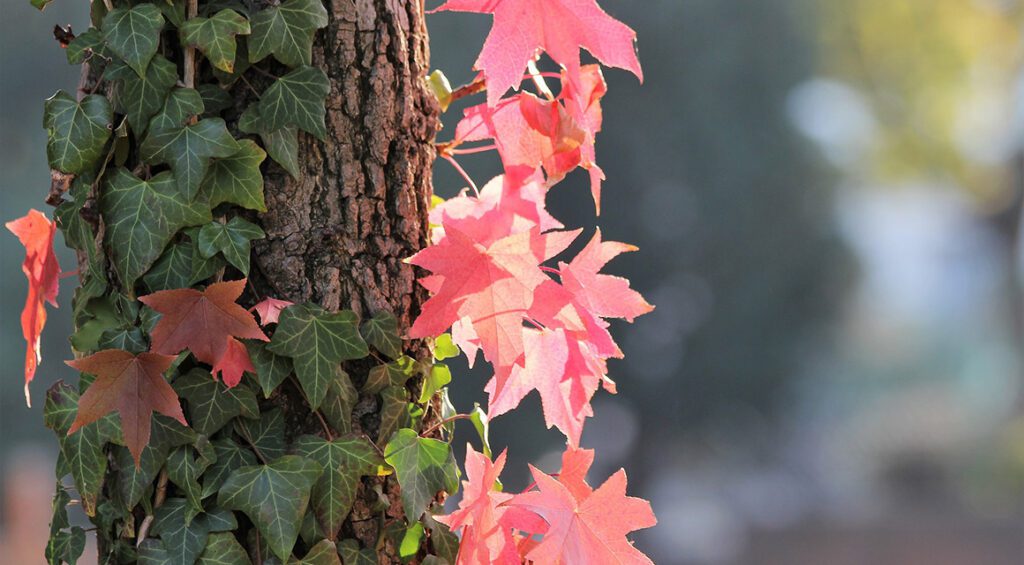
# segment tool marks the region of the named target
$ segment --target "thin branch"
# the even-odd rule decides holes
[[[452,165],[469,184],[477,197],[481,196],[476,184],[461,166],[457,163],[453,157],[447,154],[442,154],[441,156]]]
[[[139,547],[146,537],[154,519],[155,510],[163,504],[166,498],[166,494],[169,476],[165,465],[161,470],[158,480],[154,497],[154,501],[153,508],[154,514],[147,514],[140,526],[137,538],[136,547]]]
[[[482,146],[473,148],[461,149],[457,149],[453,148],[446,151],[448,155],[466,155],[480,153],[498,149],[494,143],[490,145]]]
[[[184,52],[184,87],[191,89],[195,87],[196,61],[195,49],[191,45],[186,45]],[[198,0],[187,0],[186,11],[186,18],[190,20],[196,18],[198,14]]]
[[[468,414],[457,414],[439,421],[420,434],[421,437],[430,437],[431,434],[441,427],[449,423],[459,420],[470,419],[472,416]]]
[[[476,78],[473,82],[459,87],[452,91],[451,96],[451,102],[482,92],[486,90],[486,81],[482,78]]]

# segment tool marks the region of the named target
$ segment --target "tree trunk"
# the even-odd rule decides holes
[[[402,329],[408,329],[426,295],[416,282],[413,267],[402,261],[427,245],[433,142],[438,123],[438,105],[424,80],[429,68],[429,52],[422,0],[326,0],[331,23],[318,33],[313,49],[313,62],[327,73],[332,87],[327,100],[326,141],[300,134],[300,178],[296,180],[275,163],[270,165],[265,176],[265,195],[268,211],[259,217],[267,238],[254,244],[253,284],[265,294],[297,302],[314,302],[331,311],[351,309],[364,318],[382,309],[394,313]],[[378,496],[373,487],[379,483],[391,502],[388,518],[403,519],[397,481],[390,479],[365,479],[349,520],[352,534],[367,547],[375,546],[380,532],[371,510]],[[353,429],[376,438],[381,408],[376,395],[363,395],[353,412]],[[285,387],[282,395],[292,414],[310,414],[298,388]],[[320,426],[309,418],[290,418],[289,434],[318,433]],[[345,367],[357,387],[364,382],[369,365]],[[399,562],[389,543],[379,552],[380,563]],[[406,343],[406,350],[418,358],[427,353],[422,344]],[[420,383],[409,382],[412,390]]]

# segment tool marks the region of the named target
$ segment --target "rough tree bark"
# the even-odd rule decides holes
[[[429,71],[429,52],[422,0],[326,0],[331,23],[318,33],[313,50],[313,64],[325,70],[332,84],[327,102],[326,141],[303,134],[300,139],[301,176],[297,181],[276,165],[270,166],[264,182],[268,212],[258,218],[268,237],[254,246],[253,284],[265,294],[298,302],[316,302],[328,310],[351,309],[364,317],[383,309],[394,313],[403,328],[409,327],[425,295],[415,280],[414,268],[402,261],[427,244],[433,144],[438,122],[438,106],[424,79]],[[380,529],[370,510],[377,496],[372,485],[379,483],[391,502],[388,518],[403,518],[395,479],[365,479],[345,530],[371,548],[376,543]],[[296,387],[286,387],[281,399],[289,415],[289,432],[298,435],[321,430]],[[353,412],[353,430],[376,437],[380,408],[376,395],[363,395]],[[358,388],[365,378],[367,366],[345,367]],[[380,563],[399,562],[392,547],[383,548]],[[422,344],[406,343],[407,351],[421,358],[426,353]],[[410,391],[419,385],[410,381]]]

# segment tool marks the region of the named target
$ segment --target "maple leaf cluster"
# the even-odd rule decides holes
[[[490,418],[515,409],[532,390],[539,393],[547,426],[558,428],[568,438],[563,470],[557,479],[533,469],[537,490],[513,496],[493,489],[506,458],[504,453],[494,462],[469,449],[466,463],[469,479],[460,510],[440,520],[463,534],[458,563],[651,563],[625,539],[630,531],[655,525],[648,502],[625,496],[626,476],[621,470],[595,491],[583,481],[594,452],[578,448],[586,419],[593,415],[591,399],[601,386],[614,394],[616,384],[607,376],[606,360],[623,356],[608,330],[611,317],[631,321],[654,308],[622,278],[600,273],[609,260],[636,247],[603,240],[599,229],[575,257],[552,264],[580,235],[580,230],[568,230],[546,210],[546,195],[553,186],[578,167],[588,170],[595,207],[599,214],[604,173],[596,162],[595,139],[602,126],[601,100],[608,89],[599,65],[580,65],[580,48],[586,49],[603,64],[629,70],[642,80],[633,30],[609,16],[592,0],[449,0],[435,11],[460,11],[493,14],[494,23],[475,65],[487,90],[487,102],[466,109],[451,141],[440,146],[441,156],[457,165],[456,156],[496,149],[505,172],[480,189],[463,173],[475,193],[464,192],[432,209],[432,244],[409,260],[431,273],[419,281],[432,293],[409,332],[411,338],[435,337],[448,330],[472,363],[479,350],[495,371],[486,388]],[[536,64],[542,51],[561,67],[561,73],[540,73]],[[556,96],[544,79],[556,77],[561,85]],[[519,89],[527,77],[536,87],[537,94]],[[491,141],[493,145],[466,147],[470,143]]]
[[[594,460],[594,450],[568,448],[563,455],[561,472],[554,477],[530,466],[535,484],[525,492],[513,495],[499,490],[499,476],[506,462],[506,452],[502,452],[494,462],[467,445],[466,471],[468,480],[463,482],[464,494],[457,511],[436,519],[462,534],[459,563],[519,564],[525,561],[550,564],[652,564],[651,560],[632,545],[625,536],[632,531],[655,526],[656,519],[647,501],[626,495],[627,477],[621,468],[595,490],[586,482],[585,477]]]

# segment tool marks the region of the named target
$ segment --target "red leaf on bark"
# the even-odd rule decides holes
[[[260,325],[264,327],[270,324],[277,324],[281,311],[285,308],[295,304],[292,302],[268,297],[254,306],[250,311],[254,311],[260,316]]]
[[[33,378],[41,358],[39,347],[40,336],[46,321],[46,311],[43,302],[48,302],[55,307],[59,284],[60,270],[53,248],[53,241],[57,226],[42,213],[31,209],[26,216],[6,223],[7,229],[17,236],[27,252],[21,268],[28,281],[28,288],[26,300],[21,316],[22,333],[27,345],[25,360],[25,393],[26,403],[30,406],[29,384]]]
[[[589,565],[652,564],[651,560],[633,546],[626,536],[629,532],[654,526],[657,522],[649,503],[642,499],[626,496],[626,474],[621,468],[596,490],[591,490],[583,479],[592,458],[592,453],[572,450],[563,457],[570,462],[569,478],[557,480],[531,466],[531,471],[536,482],[537,490],[517,495],[506,505],[536,514],[548,524],[545,532],[535,532],[533,523],[515,514],[505,515],[505,522],[524,531],[543,534],[541,541],[527,551],[525,557],[531,562],[558,565],[585,563]]]
[[[566,68],[572,81],[579,75],[580,63],[579,49],[585,48],[606,66],[622,68],[631,71],[642,81],[643,77],[641,67],[636,55],[634,43],[636,35],[632,29],[605,13],[594,0],[448,0],[438,11],[458,11],[494,14],[494,23],[475,66],[484,73],[487,82],[488,104],[494,105],[508,89],[519,87],[526,65],[537,56],[538,50],[544,50],[552,59]]]
[[[142,353],[137,356],[129,352],[120,350],[104,350],[84,358],[65,362],[70,366],[84,373],[95,375],[96,379],[79,399],[77,416],[68,432],[69,435],[115,410],[119,413],[125,442],[138,467],[142,451],[150,439],[152,413],[157,412],[175,419],[183,425],[188,425],[182,412],[178,396],[164,378],[163,374],[174,360],[174,356],[154,353]]]
[[[233,337],[228,337],[224,354],[212,367],[211,372],[215,378],[219,375],[223,383],[229,388],[236,386],[241,380],[245,371],[255,374],[256,370],[251,361],[250,357],[244,344]]]
[[[188,288],[162,291],[140,297],[140,301],[163,315],[151,333],[151,350],[158,353],[176,355],[187,348],[197,359],[212,366],[218,366],[227,352],[230,337],[270,341],[260,329],[253,315],[236,303],[246,284],[246,279],[211,284],[203,291]]]

